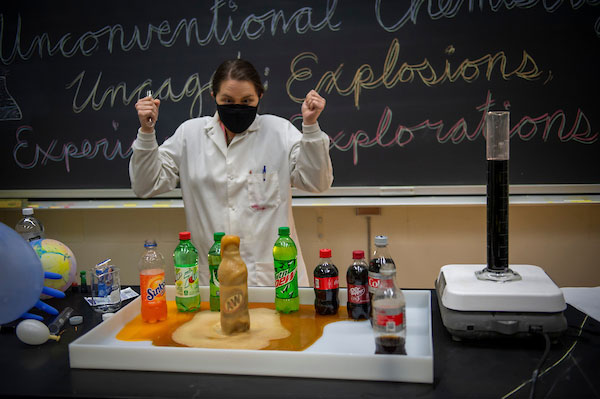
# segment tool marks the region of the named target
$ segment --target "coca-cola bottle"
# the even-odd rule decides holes
[[[375,335],[376,354],[406,354],[405,344],[406,337],[405,299],[401,289],[395,286],[395,267],[388,263],[381,266],[380,271],[380,283],[373,298],[373,328]]]
[[[372,315],[373,311],[373,297],[379,285],[381,277],[380,270],[384,264],[390,264],[395,273],[396,270],[394,261],[392,260],[388,246],[388,240],[387,236],[379,235],[374,238],[375,250],[369,265],[368,277],[369,283],[369,293],[371,309],[371,313],[370,320],[373,325]]]
[[[331,262],[331,249],[321,249],[320,254],[321,262],[314,270],[315,311],[321,315],[330,315],[338,313],[339,303],[338,295],[339,289],[339,279],[338,270],[335,265]]]
[[[348,294],[347,307],[347,311],[350,318],[358,320],[363,319],[368,319],[370,314],[370,301],[368,289],[368,266],[364,258],[364,251],[357,250],[352,253],[353,259],[353,264],[348,267],[346,277]]]

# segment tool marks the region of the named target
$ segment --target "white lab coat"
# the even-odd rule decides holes
[[[207,254],[213,242],[213,233],[219,231],[240,236],[240,253],[248,268],[248,285],[253,286],[274,286],[272,247],[278,236],[278,226],[289,226],[298,250],[298,265],[299,285],[308,287],[308,277],[293,220],[291,186],[311,192],[320,192],[329,188],[334,180],[329,151],[329,138],[317,125],[303,125],[303,135],[286,119],[270,115],[258,115],[246,132],[236,135],[228,147],[217,115],[187,120],[159,147],[154,133],[139,133],[133,144],[133,154],[130,161],[130,177],[133,190],[138,196],[145,198],[172,190],[180,183],[185,209],[187,228],[191,233],[192,241],[199,253],[200,285],[209,285],[209,275]]]

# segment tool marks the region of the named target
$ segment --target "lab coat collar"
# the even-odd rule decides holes
[[[205,127],[205,132],[217,146],[222,153],[226,156],[227,152],[227,144],[225,140],[225,136],[219,122],[220,122],[218,112],[216,112]],[[253,122],[247,130],[241,133],[236,135],[236,137],[240,137],[236,140],[244,139],[248,134],[258,130],[260,125],[260,115],[257,114]]]

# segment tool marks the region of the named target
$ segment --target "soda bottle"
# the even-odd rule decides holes
[[[275,306],[277,311],[285,313],[295,312],[299,310],[298,284],[297,267],[297,250],[294,242],[289,235],[290,231],[289,227],[279,227],[278,232],[279,236],[274,245],[273,251],[275,279]]]
[[[240,255],[239,248],[240,240],[239,236],[227,235],[222,238],[222,259],[218,273],[218,278],[220,282],[220,310],[221,329],[223,333],[228,335],[249,330],[250,326],[250,321],[248,307],[248,297],[247,270],[246,265]]]
[[[141,317],[144,322],[152,323],[167,320],[167,306],[165,288],[165,264],[163,256],[157,249],[157,243],[153,240],[146,240],[144,244],[145,251],[142,255],[138,264],[138,268],[140,276],[141,308]]]
[[[219,311],[220,309],[219,289],[218,270],[219,265],[221,262],[221,240],[225,233],[223,232],[214,233],[214,242],[208,253],[208,262],[210,274],[210,311]]]
[[[23,217],[18,222],[15,227],[15,231],[21,235],[28,242],[36,240],[45,238],[44,227],[42,223],[38,219],[33,216],[33,208],[28,207],[23,209],[22,212]]]
[[[346,275],[348,296],[347,305],[347,311],[350,318],[357,320],[364,319],[368,319],[370,314],[370,303],[368,286],[368,266],[364,258],[364,251],[357,250],[352,252],[353,264],[348,267]]]
[[[335,265],[331,262],[331,249],[321,249],[320,252],[321,263],[314,268],[314,275],[315,309],[318,315],[331,315],[338,313],[339,303],[338,295],[339,289],[339,279],[338,270]]]
[[[390,264],[395,272],[395,264],[391,257],[390,252],[387,246],[388,242],[387,236],[379,235],[374,238],[375,248],[374,253],[369,265],[368,277],[369,285],[369,294],[371,310],[370,320],[373,325],[372,315],[373,305],[373,296],[379,285],[380,277],[380,268],[385,264]]]
[[[396,270],[392,264],[388,263],[382,265],[380,269],[380,283],[373,298],[373,326],[375,337],[376,354],[399,354],[406,355],[405,343],[406,335],[405,300],[402,290],[396,287],[394,282]]]
[[[177,309],[181,312],[192,312],[200,310],[200,302],[198,264],[198,252],[190,240],[191,236],[191,232],[179,232],[179,238],[180,242],[176,248],[173,255],[175,270],[175,276],[176,300]]]

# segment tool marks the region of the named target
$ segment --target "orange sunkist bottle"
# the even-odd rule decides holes
[[[154,323],[159,321],[163,321],[167,319],[167,308],[165,286],[165,268],[164,259],[161,253],[156,249],[157,245],[154,240],[146,240],[144,245],[145,250],[139,262],[138,267],[140,275],[141,313],[143,321],[150,323]]]

